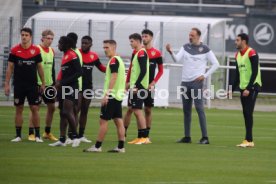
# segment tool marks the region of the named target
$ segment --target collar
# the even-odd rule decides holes
[[[242,56],[244,55],[249,48],[250,47],[246,47],[246,48],[240,51],[239,51]]]

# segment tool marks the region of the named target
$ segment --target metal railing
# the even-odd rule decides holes
[[[146,1],[148,2],[134,1],[122,1],[104,0],[55,0],[55,6],[56,8],[58,6],[58,2],[78,2],[95,3],[99,3],[103,4],[104,9],[105,9],[107,5],[117,4],[124,5],[140,5],[151,6],[153,10],[155,6],[171,6],[190,7],[197,7],[202,8],[202,7],[221,8],[246,8],[244,7],[246,6],[237,4],[238,5],[232,4],[206,4],[201,0],[198,1],[198,3],[181,3],[163,2],[158,2],[154,0]]]

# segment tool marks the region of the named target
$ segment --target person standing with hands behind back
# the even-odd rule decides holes
[[[53,89],[50,87],[53,87],[55,83],[55,63],[54,54],[55,54],[53,49],[51,46],[52,43],[54,38],[54,34],[52,30],[47,29],[42,32],[42,35],[41,42],[38,46],[41,52],[42,60],[42,64],[44,72],[45,83],[46,87],[45,89],[46,91],[40,95],[47,106],[47,110],[45,120],[45,131],[42,138],[47,139],[53,141],[57,141],[58,139],[51,133],[51,129],[55,107],[55,100],[56,99],[47,97],[44,93],[47,93],[47,89]],[[35,141],[34,129],[33,124],[31,120],[32,118],[30,114],[29,131],[29,135],[28,140],[33,141]],[[40,86],[42,83],[40,78],[38,75],[38,85]]]
[[[241,32],[236,38],[235,44],[238,51],[236,54],[236,77],[235,82],[233,86],[233,91],[239,84],[241,95],[240,97],[243,110],[244,120],[245,120],[246,134],[245,139],[242,143],[237,145],[239,147],[254,147],[253,137],[252,133],[253,125],[253,115],[256,99],[261,86],[262,86],[259,59],[258,55],[255,50],[248,46],[249,38],[247,34]]]

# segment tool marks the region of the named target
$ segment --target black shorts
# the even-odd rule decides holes
[[[122,118],[122,101],[119,101],[111,97],[108,101],[107,105],[103,106],[101,106],[101,111],[100,118],[108,121],[109,120],[116,118]]]
[[[94,98],[95,94],[94,95],[95,91],[91,88],[85,87],[83,87],[81,93],[85,95],[82,95],[82,98],[85,99],[92,100]]]
[[[40,94],[42,99],[45,104],[50,104],[55,103],[55,94],[53,94],[57,92],[54,91],[53,92],[51,91],[50,90],[51,94],[52,95],[48,95],[47,90],[48,88],[48,90],[50,89],[54,89],[54,87],[52,86],[46,86],[45,88],[46,92],[45,90],[42,94]]]
[[[30,105],[39,105],[41,103],[40,90],[39,86],[29,87],[19,87],[15,86],[14,89],[14,105],[16,106],[23,105],[25,101],[26,96],[29,104]]]
[[[139,89],[137,93],[132,93],[131,91],[129,92],[128,101],[128,107],[131,107],[133,109],[141,109],[143,108],[143,104],[145,99],[148,98],[148,91],[144,89],[140,90]]]
[[[147,107],[154,107],[154,93],[153,93],[150,91],[148,91],[148,95],[146,99],[144,99],[144,106]]]
[[[63,106],[63,102],[65,99],[68,100],[72,101],[74,105],[77,105],[78,103],[79,94],[77,93],[76,95],[74,91],[72,94],[70,94],[62,95],[62,91],[60,89],[57,94],[57,98],[59,103],[59,107],[61,110]],[[72,86],[73,90],[73,91],[77,90],[77,88],[73,88]]]

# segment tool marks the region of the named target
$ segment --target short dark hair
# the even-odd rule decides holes
[[[137,33],[134,33],[130,35],[129,38],[130,39],[139,40],[141,43],[142,39],[141,35]]]
[[[238,38],[239,37],[242,39],[240,40],[245,40],[246,44],[250,43],[249,42],[249,38],[247,34],[245,33],[242,33],[238,34]]]
[[[154,35],[152,31],[148,29],[144,29],[142,32],[142,34],[147,34],[151,36],[152,38],[153,36]]]
[[[60,43],[61,41],[63,45],[65,50],[68,50],[72,48],[72,43],[73,41],[70,37],[66,36],[61,36],[59,40]]]
[[[201,37],[201,32],[198,28],[194,27],[194,28],[191,29],[195,31],[196,31],[199,37],[200,35]]]
[[[75,49],[76,47],[77,42],[78,38],[78,35],[76,33],[72,32],[71,32],[67,34],[67,37],[71,38],[73,42],[72,44],[72,48]]]
[[[82,39],[86,39],[91,42],[94,40],[89,36],[87,35],[85,36],[83,36]]]
[[[21,34],[23,31],[29,33],[32,37],[32,29],[28,27],[23,27],[20,31]]]
[[[106,43],[113,45],[117,46],[115,45],[117,45],[116,41],[111,39],[112,40],[104,40],[103,43],[105,43],[108,44]]]

